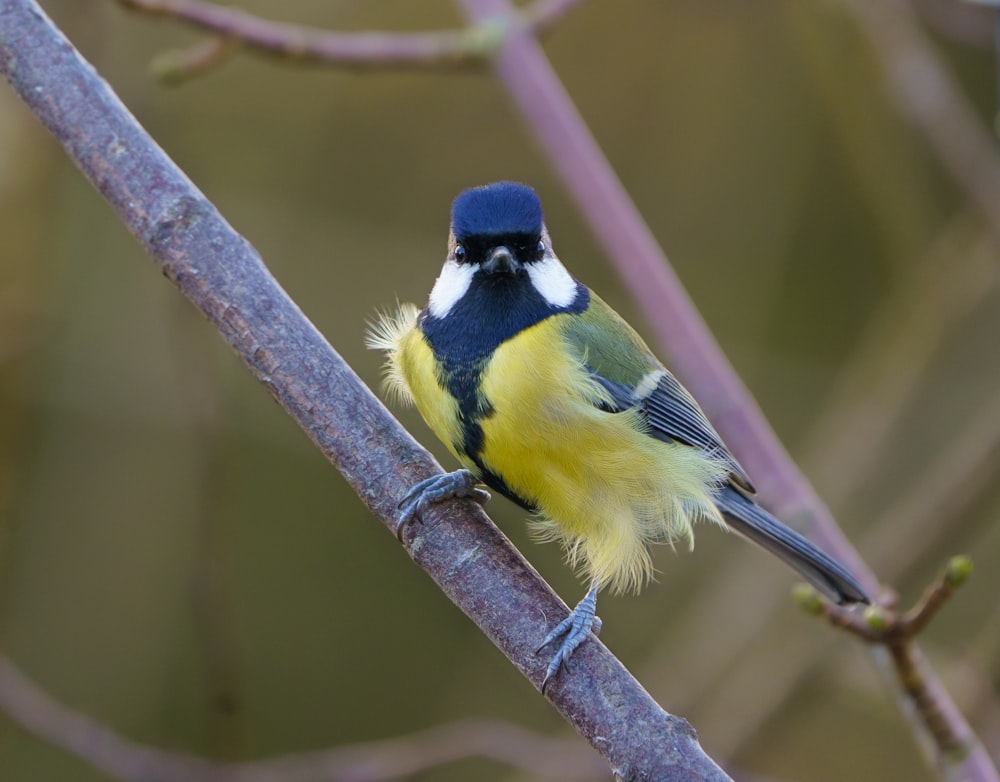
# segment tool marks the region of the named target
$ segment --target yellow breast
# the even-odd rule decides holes
[[[712,500],[712,488],[722,476],[719,465],[695,448],[659,441],[647,435],[637,410],[611,414],[596,405],[609,401],[607,391],[591,377],[581,357],[573,354],[563,342],[562,330],[566,316],[556,315],[524,331],[497,348],[482,377],[481,390],[495,413],[481,422],[485,441],[480,460],[521,496],[532,500],[540,510],[538,529],[543,536],[559,539],[591,578],[620,590],[637,588],[651,575],[652,567],[647,548],[650,542],[691,536],[691,521],[704,516],[722,523]]]
[[[698,449],[658,440],[647,435],[637,410],[609,414],[597,406],[610,401],[606,390],[590,376],[582,357],[574,353],[563,337],[566,315],[556,315],[539,322],[498,346],[483,370],[479,389],[489,413],[478,420],[484,435],[478,460],[517,494],[540,509],[534,526],[542,537],[559,540],[590,580],[617,590],[638,589],[653,573],[648,544],[682,537],[692,541],[691,523],[702,517],[723,523],[712,499],[713,488],[724,476],[725,468]],[[465,467],[476,472],[479,467],[461,450],[464,439],[458,401],[447,391],[447,383],[427,341],[417,327],[415,307],[381,323],[370,344],[388,351],[387,382],[396,395],[413,401],[428,425]]]

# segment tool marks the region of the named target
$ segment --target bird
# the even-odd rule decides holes
[[[825,597],[841,605],[871,602],[853,575],[842,565],[756,504],[753,484],[693,397],[655,356],[635,330],[600,297],[572,276],[556,254],[538,195],[530,186],[505,180],[464,190],[453,201],[446,258],[423,310],[410,303],[382,313],[367,331],[367,346],[385,352],[384,385],[392,402],[414,404],[426,423],[462,467],[416,483],[400,502],[399,534],[433,504],[457,496],[484,502],[490,497],[483,484],[531,513],[531,530],[541,539],[561,542],[570,563],[586,578],[590,588],[573,610],[548,633],[535,652],[555,648],[544,675],[542,691],[591,633],[601,630],[596,608],[598,591],[637,592],[653,575],[651,544],[685,541],[693,548],[693,524],[702,520],[732,530],[785,561]]]

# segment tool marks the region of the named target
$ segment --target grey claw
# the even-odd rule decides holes
[[[468,498],[482,505],[491,498],[489,493],[478,487],[478,480],[469,470],[461,469],[451,473],[440,474],[421,481],[411,488],[399,503],[400,515],[395,528],[397,538],[402,542],[406,527],[415,521],[422,522],[422,514],[432,505],[451,498]]]
[[[536,654],[549,644],[561,638],[563,639],[556,653],[548,664],[541,688],[543,695],[550,680],[563,668],[570,670],[569,660],[574,652],[592,631],[595,635],[601,630],[601,620],[595,615],[597,587],[593,585],[587,594],[565,619],[560,622],[545,638],[536,650]]]

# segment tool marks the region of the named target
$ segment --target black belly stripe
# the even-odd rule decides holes
[[[439,377],[442,386],[458,403],[462,442],[453,445],[477,466],[480,478],[486,485],[529,511],[537,510],[534,503],[517,495],[500,476],[489,470],[481,460],[485,437],[481,422],[494,414],[494,408],[479,393],[483,373],[498,347],[524,330],[554,315],[583,312],[589,306],[590,294],[586,287],[577,282],[577,295],[570,305],[563,308],[554,307],[534,288],[524,270],[512,276],[475,275],[469,289],[444,317],[436,318],[426,309],[418,317],[418,326],[431,348],[442,371]]]
[[[517,494],[497,475],[486,468],[478,458],[472,458],[478,468],[479,472],[478,476],[487,486],[501,494],[516,504],[531,512],[539,510],[536,504],[523,498]]]

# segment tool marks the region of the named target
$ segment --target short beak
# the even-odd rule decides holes
[[[521,264],[517,260],[509,248],[505,246],[499,246],[492,249],[489,254],[483,265],[483,269],[489,274],[512,274],[516,272],[521,268]]]

